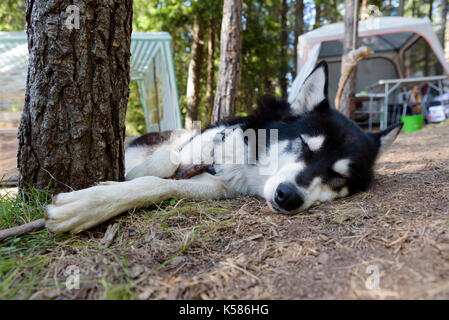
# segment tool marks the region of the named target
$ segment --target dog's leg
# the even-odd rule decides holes
[[[174,197],[181,198],[212,199],[225,198],[233,195],[220,178],[205,173],[201,175],[188,180],[169,180],[151,176],[142,177],[129,181],[108,185],[100,185],[85,189],[68,193],[63,193],[56,196],[52,204],[47,207],[46,214],[46,227],[51,231],[57,233],[69,232],[77,233],[90,228],[132,208],[145,206]]]
[[[162,178],[171,177],[175,173],[178,168],[180,164],[180,157],[178,152],[174,151],[167,151],[163,150],[155,153],[151,155],[141,164],[131,169],[126,175],[125,180],[129,181],[139,177],[148,176],[153,176]]]

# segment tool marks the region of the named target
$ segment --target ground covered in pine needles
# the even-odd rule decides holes
[[[449,299],[449,124],[429,126],[415,133],[401,134],[390,151],[379,159],[374,187],[368,192],[320,205],[303,214],[291,217],[271,213],[261,199],[248,198],[220,201],[188,201],[175,199],[144,209],[138,209],[77,236],[63,235],[56,236],[42,231],[0,242],[0,299],[415,299]],[[13,196],[3,192],[0,210],[0,228],[5,228],[41,217],[47,196],[35,193],[33,203],[24,205]]]

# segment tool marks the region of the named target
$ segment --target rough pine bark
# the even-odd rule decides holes
[[[204,31],[199,14],[196,14],[194,20],[192,32],[192,37],[191,56],[189,65],[187,85],[187,92],[186,96],[187,100],[187,111],[185,119],[185,128],[193,128],[193,122],[198,120],[199,108],[199,101],[201,68],[204,54]]]
[[[343,74],[345,57],[349,52],[357,47],[358,31],[357,33],[358,25],[358,19],[354,19],[355,1],[353,0],[345,0],[344,30],[343,49],[342,65],[341,70],[341,74]],[[339,106],[339,110],[351,119],[354,119],[355,99],[356,81],[357,67],[355,67],[348,80],[345,86],[341,97]],[[355,40],[354,37],[354,30],[355,32]]]
[[[241,71],[241,43],[242,21],[242,0],[224,0],[221,33],[220,58],[219,73],[218,71],[216,93],[214,103],[214,108],[212,114],[212,123],[230,116],[235,115],[238,89]]]
[[[24,110],[22,116],[18,136],[19,140],[18,163],[20,174],[20,188],[26,189],[30,186],[45,190],[50,185],[49,192],[55,193],[88,187],[100,181],[111,180],[122,180],[124,176],[124,151],[125,115],[129,92],[130,51],[132,12],[132,0],[28,0],[26,14],[29,56],[29,63]],[[70,5],[75,5],[79,10],[79,28],[70,29],[66,23],[72,12],[65,12]]]
[[[293,74],[293,79],[297,77],[296,76],[298,71],[298,63],[297,59],[298,55],[298,37],[303,33],[304,29],[304,2],[303,0],[299,0],[295,2],[295,19],[294,38],[295,36],[294,43],[293,59],[294,63]]]

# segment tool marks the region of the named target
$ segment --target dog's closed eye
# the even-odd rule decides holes
[[[346,179],[341,177],[335,177],[328,180],[328,185],[333,189],[338,189],[344,186],[346,182]]]

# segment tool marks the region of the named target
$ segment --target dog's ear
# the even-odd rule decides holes
[[[378,155],[380,155],[386,151],[391,145],[394,142],[403,126],[403,122],[401,122],[384,129],[384,130],[373,133],[369,133],[369,135],[373,138],[376,145],[378,149]]]
[[[295,115],[299,115],[314,110],[317,106],[321,105],[322,101],[328,98],[328,67],[326,62],[322,60],[315,68],[306,79],[303,84],[295,100],[291,104],[291,112]],[[325,107],[330,107],[327,103]]]

